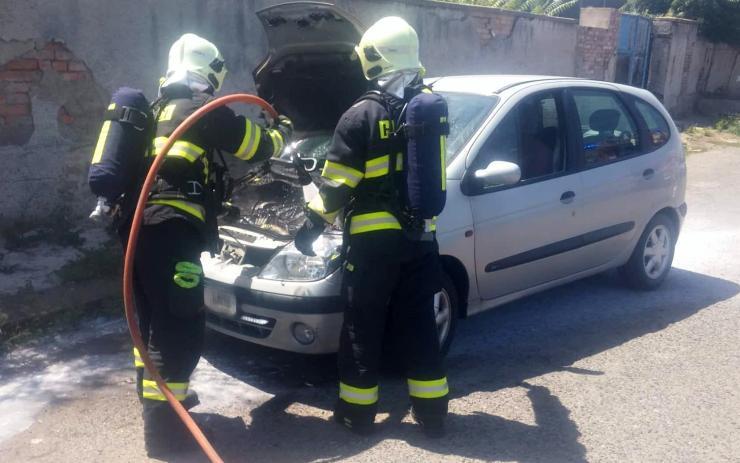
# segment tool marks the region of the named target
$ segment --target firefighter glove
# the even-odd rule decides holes
[[[292,136],[294,130],[292,121],[288,117],[283,115],[279,115],[275,123],[277,129],[281,134],[286,144],[289,143]]]
[[[309,209],[306,214],[307,216],[306,220],[297,233],[295,239],[295,247],[303,254],[307,256],[315,256],[312,246],[318,237],[323,233],[326,222],[317,214]]]

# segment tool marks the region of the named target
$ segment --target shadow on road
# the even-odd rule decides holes
[[[532,425],[483,413],[450,416],[448,438],[438,441],[425,439],[407,417],[407,401],[404,380],[391,374],[383,378],[381,389],[381,424],[374,437],[360,438],[329,422],[335,397],[336,374],[333,356],[307,357],[265,349],[218,336],[211,336],[205,356],[215,367],[276,396],[252,411],[249,425],[235,425],[233,420],[223,419],[228,425],[223,430],[217,417],[212,417],[211,422],[217,445],[227,459],[258,461],[294,461],[331,460],[351,456],[371,448],[382,440],[397,439],[438,454],[487,460],[548,461],[585,461],[585,449],[578,441],[580,434],[567,409],[547,388],[529,384],[526,380],[557,371],[594,375],[605,374],[572,366],[575,362],[648,334],[662,330],[740,292],[737,283],[675,268],[661,290],[649,293],[626,290],[613,274],[604,274],[519,301],[460,323],[448,364],[453,400],[476,400],[470,395],[513,387],[524,387],[531,404],[536,423]],[[310,416],[300,411],[313,408]]]

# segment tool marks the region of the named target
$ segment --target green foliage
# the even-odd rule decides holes
[[[641,14],[660,16],[673,16],[696,20],[700,22],[700,29],[703,35],[710,40],[717,42],[725,42],[732,45],[740,45],[740,0],[442,0],[448,2],[493,7],[553,16],[577,18],[581,7],[598,6],[621,8],[625,11]]]
[[[663,15],[667,13],[671,6],[673,0],[628,0],[624,9],[631,12],[653,15]]]
[[[552,16],[563,16],[567,12],[578,7],[579,3],[579,0],[568,0],[566,1],[556,0],[545,10],[545,14]]]
[[[725,115],[715,122],[714,127],[717,130],[724,132],[728,132],[733,134],[736,136],[740,136],[740,114]]]
[[[547,15],[552,16],[558,16],[575,18],[578,14],[578,9],[583,0],[443,0],[452,3],[458,3],[499,8]]]
[[[700,21],[700,29],[703,35],[711,41],[724,42],[734,45],[740,45],[740,0],[628,0],[624,9],[631,12],[680,17]]]

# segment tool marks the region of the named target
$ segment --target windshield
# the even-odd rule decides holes
[[[498,97],[480,95],[446,92],[437,92],[447,100],[449,114],[448,119],[450,126],[450,133],[447,140],[447,164],[449,165],[462,148],[478,129],[498,101]]]
[[[450,131],[447,141],[447,165],[451,162],[470,138],[474,134],[497,103],[499,97],[460,93],[444,92],[438,92],[444,97],[448,104]],[[332,134],[328,132],[324,133],[318,132],[306,136],[298,141],[282,155],[286,159],[296,152],[302,158],[315,158],[318,162],[313,165],[309,165],[307,170],[312,171],[322,168],[332,140]]]

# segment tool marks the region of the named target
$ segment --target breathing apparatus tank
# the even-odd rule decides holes
[[[123,197],[134,196],[139,186],[145,165],[145,158],[151,143],[154,125],[154,119],[149,102],[141,91],[123,86],[113,94],[112,99],[104,115],[104,120],[97,143],[94,150],[88,177],[88,183],[93,194],[98,197],[97,205],[90,217],[95,220],[100,220],[117,206],[121,207]]]
[[[407,141],[407,155],[406,196],[410,210],[420,219],[431,220],[440,214],[445,206],[446,198],[446,137],[449,132],[447,103],[441,96],[427,90],[419,93],[410,100],[405,111],[405,133]]]

